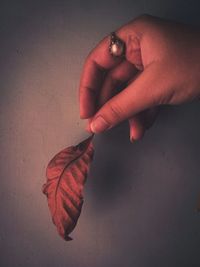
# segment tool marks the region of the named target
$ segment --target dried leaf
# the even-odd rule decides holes
[[[43,186],[43,193],[47,196],[48,204],[51,214],[54,225],[55,224],[60,235],[67,241],[73,239],[68,235],[72,232],[76,225],[81,212],[83,201],[83,187],[86,180],[89,169],[89,167],[93,157],[94,150],[92,142],[93,134],[90,137],[75,146],[71,146],[63,150],[56,155],[54,157],[48,164],[46,174],[47,178],[47,182]]]

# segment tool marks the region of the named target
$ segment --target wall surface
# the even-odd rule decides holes
[[[84,130],[85,122],[79,119],[78,94],[78,85],[83,62],[90,50],[107,34],[142,13],[148,13],[189,23],[199,24],[199,1],[161,0],[85,1],[23,1],[1,1],[0,14],[0,136],[1,143],[0,166],[0,267],[7,267],[111,267],[152,267],[159,266],[168,267],[200,266],[200,215],[195,212],[196,201],[200,188],[200,126],[199,122],[200,112],[199,103],[164,109],[155,125],[145,136],[143,140],[133,144],[129,143],[128,126],[126,122],[104,134],[95,137],[96,153],[85,190],[85,200],[82,213],[77,226],[72,235],[73,242],[65,242],[59,237],[51,220],[45,196],[40,192],[45,179],[45,167],[55,153],[67,146],[75,144],[87,135]]]

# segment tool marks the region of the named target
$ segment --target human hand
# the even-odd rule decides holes
[[[126,53],[125,58],[118,58],[114,57],[110,54],[108,49],[110,40],[109,36],[105,37],[90,53],[86,59],[82,73],[79,90],[80,112],[81,119],[89,119],[89,126],[92,132],[99,133],[111,128],[124,120],[129,119],[130,129],[130,139],[135,140],[141,138],[148,127],[154,122],[159,106],[167,104],[172,105],[179,104],[199,98],[200,94],[200,34],[199,30],[185,25],[147,15],[143,15],[126,24],[116,31],[116,35],[126,43]],[[124,89],[119,92],[118,90],[121,85]]]

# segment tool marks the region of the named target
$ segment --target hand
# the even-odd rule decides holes
[[[159,106],[167,104],[174,105],[199,98],[200,94],[200,34],[199,30],[182,24],[146,15],[144,15],[126,24],[116,31],[116,35],[126,43],[126,55],[124,59],[111,56],[108,49],[110,41],[109,36],[105,37],[90,53],[85,62],[81,78],[79,91],[80,109],[80,114],[81,118],[89,119],[90,128],[92,132],[99,133],[114,126],[124,120],[129,119],[131,140],[135,140],[141,138],[148,127],[154,122]],[[119,91],[120,86],[124,89]]]

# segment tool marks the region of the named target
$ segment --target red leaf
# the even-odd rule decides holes
[[[63,150],[56,155],[54,157],[48,164],[46,174],[47,178],[47,182],[43,186],[43,193],[47,196],[48,204],[52,217],[53,222],[56,226],[59,233],[66,241],[73,239],[67,235],[69,235],[72,232],[76,225],[81,212],[83,201],[83,187],[86,180],[89,169],[90,164],[92,160],[94,152],[92,141],[93,135],[90,136],[90,137],[75,146],[71,146]]]

